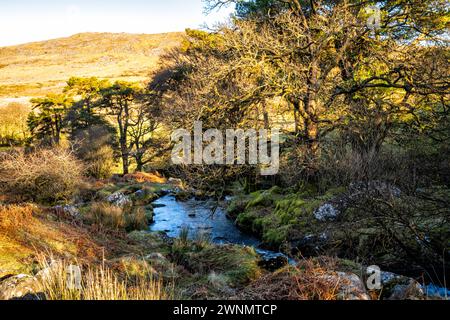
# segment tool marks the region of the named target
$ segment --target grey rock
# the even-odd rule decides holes
[[[124,194],[120,192],[117,192],[107,197],[106,200],[108,202],[119,207],[125,207],[129,205],[132,205],[132,202],[130,198]]]
[[[58,213],[63,213],[73,218],[79,218],[80,216],[80,212],[77,207],[70,205],[63,205],[65,206],[58,205],[60,206],[55,206],[53,209]]]
[[[331,282],[329,283],[337,284],[338,290],[337,298],[340,300],[371,300],[361,279],[357,275],[352,273],[337,272],[328,274],[321,276],[326,280]]]
[[[147,260],[152,260],[163,261],[167,261],[167,258],[163,255],[160,253],[152,253],[148,255],[144,258]]]
[[[320,221],[331,221],[335,220],[339,217],[340,213],[341,212],[330,203],[326,203],[317,209],[314,213],[315,218]]]
[[[405,284],[399,284],[394,287],[391,292],[391,296],[387,299],[390,300],[422,300],[425,298],[425,294],[421,285],[416,281],[412,279],[411,279],[408,284],[404,285]]]
[[[134,193],[134,194],[137,199],[141,199],[146,197],[147,194],[146,194],[145,190],[139,190]]]

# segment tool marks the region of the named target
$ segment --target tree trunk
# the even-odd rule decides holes
[[[122,158],[123,170],[123,174],[125,175],[129,173],[129,158],[128,154],[124,151],[122,151]]]
[[[308,151],[310,152],[311,156],[315,157],[319,149],[319,130],[317,120],[318,122],[317,116],[319,113],[318,107],[319,107],[317,92],[318,90],[318,67],[314,61],[311,67],[309,76],[308,81],[308,86],[306,95],[304,100],[305,116],[305,128],[304,126],[306,140],[307,140]]]
[[[136,154],[135,158],[136,164],[136,171],[138,172],[142,172],[144,167],[143,158],[141,155],[137,154]]]

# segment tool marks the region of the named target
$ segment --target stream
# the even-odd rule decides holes
[[[254,237],[244,233],[237,228],[233,221],[227,218],[225,209],[223,204],[217,207],[217,202],[211,200],[201,201],[193,199],[182,202],[176,200],[174,195],[166,195],[154,202],[154,222],[150,226],[150,231],[155,232],[165,232],[170,238],[178,238],[183,228],[189,228],[189,238],[194,239],[198,234],[206,233],[214,244],[232,244],[253,247],[263,260],[269,260],[281,257],[286,258],[290,264],[296,264],[295,260],[289,258],[282,253],[268,250],[261,248],[261,241]],[[429,294],[436,295],[447,298],[449,297],[450,291],[446,288],[433,285],[429,285],[422,288]]]
[[[166,195],[154,202],[154,223],[150,225],[150,231],[155,232],[165,232],[170,238],[178,238],[183,228],[189,228],[189,238],[193,239],[199,234],[207,234],[213,243],[220,244],[234,244],[253,247],[263,260],[268,260],[280,257],[287,257],[284,254],[260,248],[261,242],[256,238],[240,231],[236,226],[233,221],[227,218],[224,207],[219,205],[214,212],[214,209],[218,204],[212,200],[201,201],[193,199],[183,202],[177,201],[173,195]],[[295,261],[288,260],[292,263]]]

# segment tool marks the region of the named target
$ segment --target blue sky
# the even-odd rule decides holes
[[[84,32],[116,32],[139,33],[157,33],[177,31],[181,31],[187,28],[199,28],[205,24],[212,26],[219,21],[224,21],[232,11],[231,7],[206,15],[202,0],[128,0],[124,1],[112,0],[56,0],[52,1],[46,0],[0,0],[0,46],[5,46],[69,36],[73,34]]]

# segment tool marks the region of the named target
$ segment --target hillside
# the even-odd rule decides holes
[[[142,81],[147,79],[149,72],[157,66],[159,58],[164,51],[177,46],[182,41],[183,33],[154,34],[156,35],[140,34],[82,33],[70,37],[9,47],[0,48],[0,106],[13,101],[25,102],[30,97],[40,96],[48,92],[60,91],[66,80],[72,76],[85,77],[93,76],[115,80]]]

